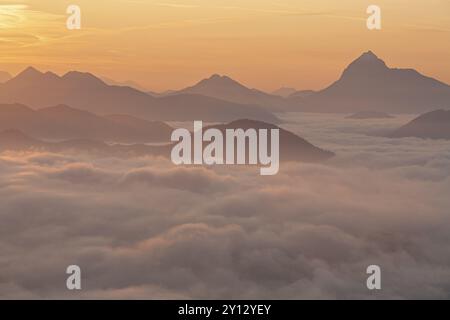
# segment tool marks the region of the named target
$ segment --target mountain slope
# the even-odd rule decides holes
[[[169,142],[173,128],[162,122],[151,122],[124,115],[119,115],[102,117],[85,111],[79,110],[63,105],[35,110],[20,104],[12,104],[10,105],[0,104],[0,130],[15,129],[40,139],[58,140],[75,139],[96,139],[100,140],[131,143],[136,142]]]
[[[121,81],[117,81],[113,79],[106,77],[101,77],[101,80],[107,84],[111,86],[125,86],[133,88],[144,92],[148,90],[143,86],[136,82],[131,80]]]
[[[249,89],[238,82],[226,76],[222,76],[215,74],[210,77],[202,80],[193,86],[181,90],[176,92],[178,94],[182,93],[197,94],[242,104],[258,105],[268,107],[280,108],[286,105],[286,101],[282,97],[265,93],[255,89]]]
[[[47,142],[33,138],[19,130],[13,129],[9,129],[4,131],[0,130],[0,151],[12,150],[16,151],[37,150],[55,152],[85,152],[100,155],[123,157],[147,155],[155,155],[169,158],[173,147],[176,143],[169,143],[164,145],[152,146],[141,144],[124,145],[118,144],[110,145],[99,141],[95,139],[74,139],[58,142]],[[234,129],[241,128],[245,130],[250,128],[259,129],[280,129],[280,161],[319,162],[324,161],[335,155],[332,152],[326,151],[316,147],[300,137],[290,132],[268,123],[257,121],[244,119],[221,125],[216,125],[204,128],[205,131],[209,128],[217,128],[223,132],[227,129]]]
[[[450,86],[432,78],[424,76],[412,69],[398,69],[390,68],[372,52],[368,51],[350,64],[345,70],[339,80],[327,88],[304,98],[303,111],[322,112],[355,112],[367,110],[373,110],[391,113],[419,113],[445,107],[450,105]]]
[[[189,121],[193,120],[216,121],[229,121],[244,117],[274,122],[279,121],[274,115],[260,107],[243,105],[199,95],[188,94],[165,97],[153,97],[145,93],[130,87],[116,86],[110,86],[90,73],[70,72],[61,77],[51,72],[43,73],[31,67],[25,70],[14,78],[5,83],[0,85],[0,103],[20,103],[39,108],[61,104],[69,105],[75,108],[89,111],[100,115],[111,114],[126,114],[145,119],[156,120]]]
[[[436,110],[421,115],[403,126],[399,128],[390,134],[390,137],[396,138],[405,137],[416,137],[420,138],[441,139],[450,139],[450,110]]]
[[[210,128],[218,128],[224,135],[226,129],[257,129],[255,130],[263,129],[279,129],[280,155],[280,161],[290,161],[313,162],[317,162],[324,161],[334,156],[334,153],[319,148],[313,145],[304,139],[290,132],[275,125],[263,122],[245,119],[241,119],[222,125],[215,125],[207,127],[203,130]],[[268,134],[269,138],[270,134]]]
[[[4,71],[0,71],[0,83],[3,83],[11,79],[12,77],[9,73]]]

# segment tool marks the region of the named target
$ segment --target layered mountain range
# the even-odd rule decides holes
[[[6,129],[8,130],[0,131],[0,151],[10,150],[19,151],[24,151],[31,150],[36,151],[67,152],[67,151],[88,153],[105,156],[117,156],[124,157],[148,155],[152,155],[161,156],[169,158],[174,142],[158,145],[149,145],[136,143],[132,144],[108,144],[93,138],[77,138],[60,141],[47,141],[39,139],[25,133],[21,130],[17,129]],[[321,149],[313,145],[307,141],[288,131],[271,124],[253,120],[242,119],[221,125],[216,125],[205,128],[206,129],[213,127],[223,131],[227,129],[236,129],[240,128],[245,130],[250,129],[280,129],[280,161],[320,162],[328,159],[334,156],[332,152]]]
[[[210,77],[201,81],[194,85],[178,91],[171,92],[169,95],[189,94],[196,94],[234,102],[236,103],[252,105],[259,105],[265,107],[271,107],[278,108],[273,110],[281,109],[287,106],[288,101],[280,96],[266,93],[256,89],[251,89],[243,85],[227,76],[215,74]]]
[[[0,76],[0,103],[21,103],[35,108],[39,108],[62,104],[101,115],[108,114],[126,114],[150,120],[183,121],[198,120],[223,122],[246,118],[275,123],[280,122],[273,112],[298,111],[329,113],[353,113],[369,110],[393,114],[398,113],[422,113],[441,108],[447,108],[450,104],[450,86],[440,81],[424,75],[413,69],[401,69],[388,67],[386,63],[375,55],[372,51],[368,51],[349,64],[345,69],[339,79],[323,90],[295,90],[291,88],[282,88],[271,94],[252,88],[247,87],[227,76],[215,74],[193,85],[180,90],[171,90],[161,93],[139,91],[132,82],[121,83],[110,80],[106,83],[92,74],[73,71],[60,76],[50,72],[43,73],[31,67],[12,78],[6,73]]]
[[[390,68],[372,52],[368,51],[351,63],[344,71],[339,79],[327,88],[318,91],[283,88],[272,94],[249,88],[226,76],[214,75],[184,89],[162,93],[149,93],[112,81],[108,84],[93,74],[73,71],[60,76],[51,72],[44,73],[30,67],[13,77],[6,73],[0,73],[0,131],[9,132],[10,136],[16,138],[18,146],[25,145],[57,148],[68,145],[60,141],[78,141],[75,146],[96,146],[108,153],[111,145],[102,142],[134,144],[132,149],[116,146],[114,150],[138,150],[142,153],[153,152],[166,154],[167,149],[161,148],[152,149],[144,143],[169,143],[172,128],[162,121],[185,121],[202,120],[206,122],[228,123],[215,126],[222,130],[226,128],[275,128],[280,121],[274,112],[299,111],[335,113],[354,113],[353,119],[389,117],[388,113],[426,113],[391,134],[392,138],[410,136],[429,138],[450,138],[449,111],[441,110],[427,113],[432,110],[450,108],[450,86],[411,69]],[[317,148],[301,138],[281,129],[281,155],[287,160],[317,161],[331,157],[331,153]],[[11,140],[7,134],[1,139],[2,148],[9,147]]]
[[[62,104],[78,109],[85,110],[99,115],[112,114],[126,114],[148,120],[181,121],[199,120],[224,122],[239,119],[244,117],[277,123],[279,119],[270,112],[259,106],[240,104],[211,97],[187,93],[161,97],[154,97],[146,93],[130,87],[109,85],[92,74],[73,71],[61,76],[51,72],[43,73],[30,67],[13,78],[0,85],[0,103],[21,103],[36,109]]]
[[[127,115],[113,115],[101,116],[85,111],[72,108],[65,105],[61,105],[34,110],[24,105],[18,104],[0,104],[0,131],[10,129],[16,129],[21,131],[36,138],[50,140],[61,140],[81,138],[84,139],[93,139],[114,142],[131,143],[140,142],[144,143],[159,142],[166,142],[170,141],[170,137],[173,130],[169,125],[159,121],[149,121],[140,119]]]
[[[300,110],[314,112],[344,112],[348,113],[369,110],[380,111],[390,113],[420,113],[450,106],[450,86],[435,79],[423,75],[413,69],[400,69],[388,67],[384,61],[380,59],[372,52],[368,51],[350,64],[344,71],[339,79],[328,87],[304,98],[304,103]]]
[[[317,91],[309,90],[301,90],[295,91],[289,88],[282,88],[273,94],[269,94],[255,89],[251,89],[226,76],[214,75],[201,81],[194,85],[178,91],[171,91],[168,95],[174,95],[186,93],[193,93],[243,104],[254,104],[266,107],[275,112],[292,111],[300,111],[324,113],[347,113],[364,112],[371,109],[376,112],[395,113],[421,113],[441,108],[450,107],[450,86],[440,81],[423,75],[413,69],[401,69],[388,67],[385,62],[376,56],[372,51],[368,51],[349,64],[339,79],[325,89]]]

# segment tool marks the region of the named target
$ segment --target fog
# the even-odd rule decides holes
[[[409,116],[367,121],[345,119],[342,115],[289,115],[289,122],[283,125],[316,145],[335,152],[338,156],[323,164],[282,163],[276,176],[261,176],[254,167],[231,166],[203,167],[176,167],[166,159],[147,157],[129,159],[95,158],[80,154],[24,153],[3,152],[0,156],[0,298],[221,298],[225,299],[368,298],[449,298],[450,286],[450,178],[450,142],[441,140],[401,139],[382,138],[383,134],[413,118]],[[372,264],[380,265],[382,272],[382,291],[369,291],[366,286],[366,267]],[[66,290],[66,266],[78,264],[82,271],[82,291]]]

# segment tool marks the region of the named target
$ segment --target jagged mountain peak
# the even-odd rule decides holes
[[[15,76],[12,80],[20,81],[27,80],[34,80],[38,79],[44,75],[45,74],[31,66],[29,66],[21,72]]]
[[[72,71],[68,72],[62,76],[62,79],[67,81],[74,82],[90,84],[90,85],[95,84],[102,85],[106,85],[106,83],[99,78],[92,74],[88,72]]]
[[[365,52],[351,63],[349,65],[344,71],[342,75],[343,77],[350,76],[356,76],[364,74],[384,72],[389,69],[384,61],[371,51]]]

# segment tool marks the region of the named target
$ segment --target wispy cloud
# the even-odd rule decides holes
[[[0,28],[4,29],[7,28],[14,28],[18,26],[22,22],[26,19],[25,18],[24,12],[27,10],[28,6],[23,4],[0,4]]]
[[[0,41],[2,41],[2,50],[15,49],[25,46],[42,42],[56,38],[61,37],[61,34],[55,26],[64,22],[63,15],[60,15],[34,10],[28,5],[24,4],[0,4]]]

